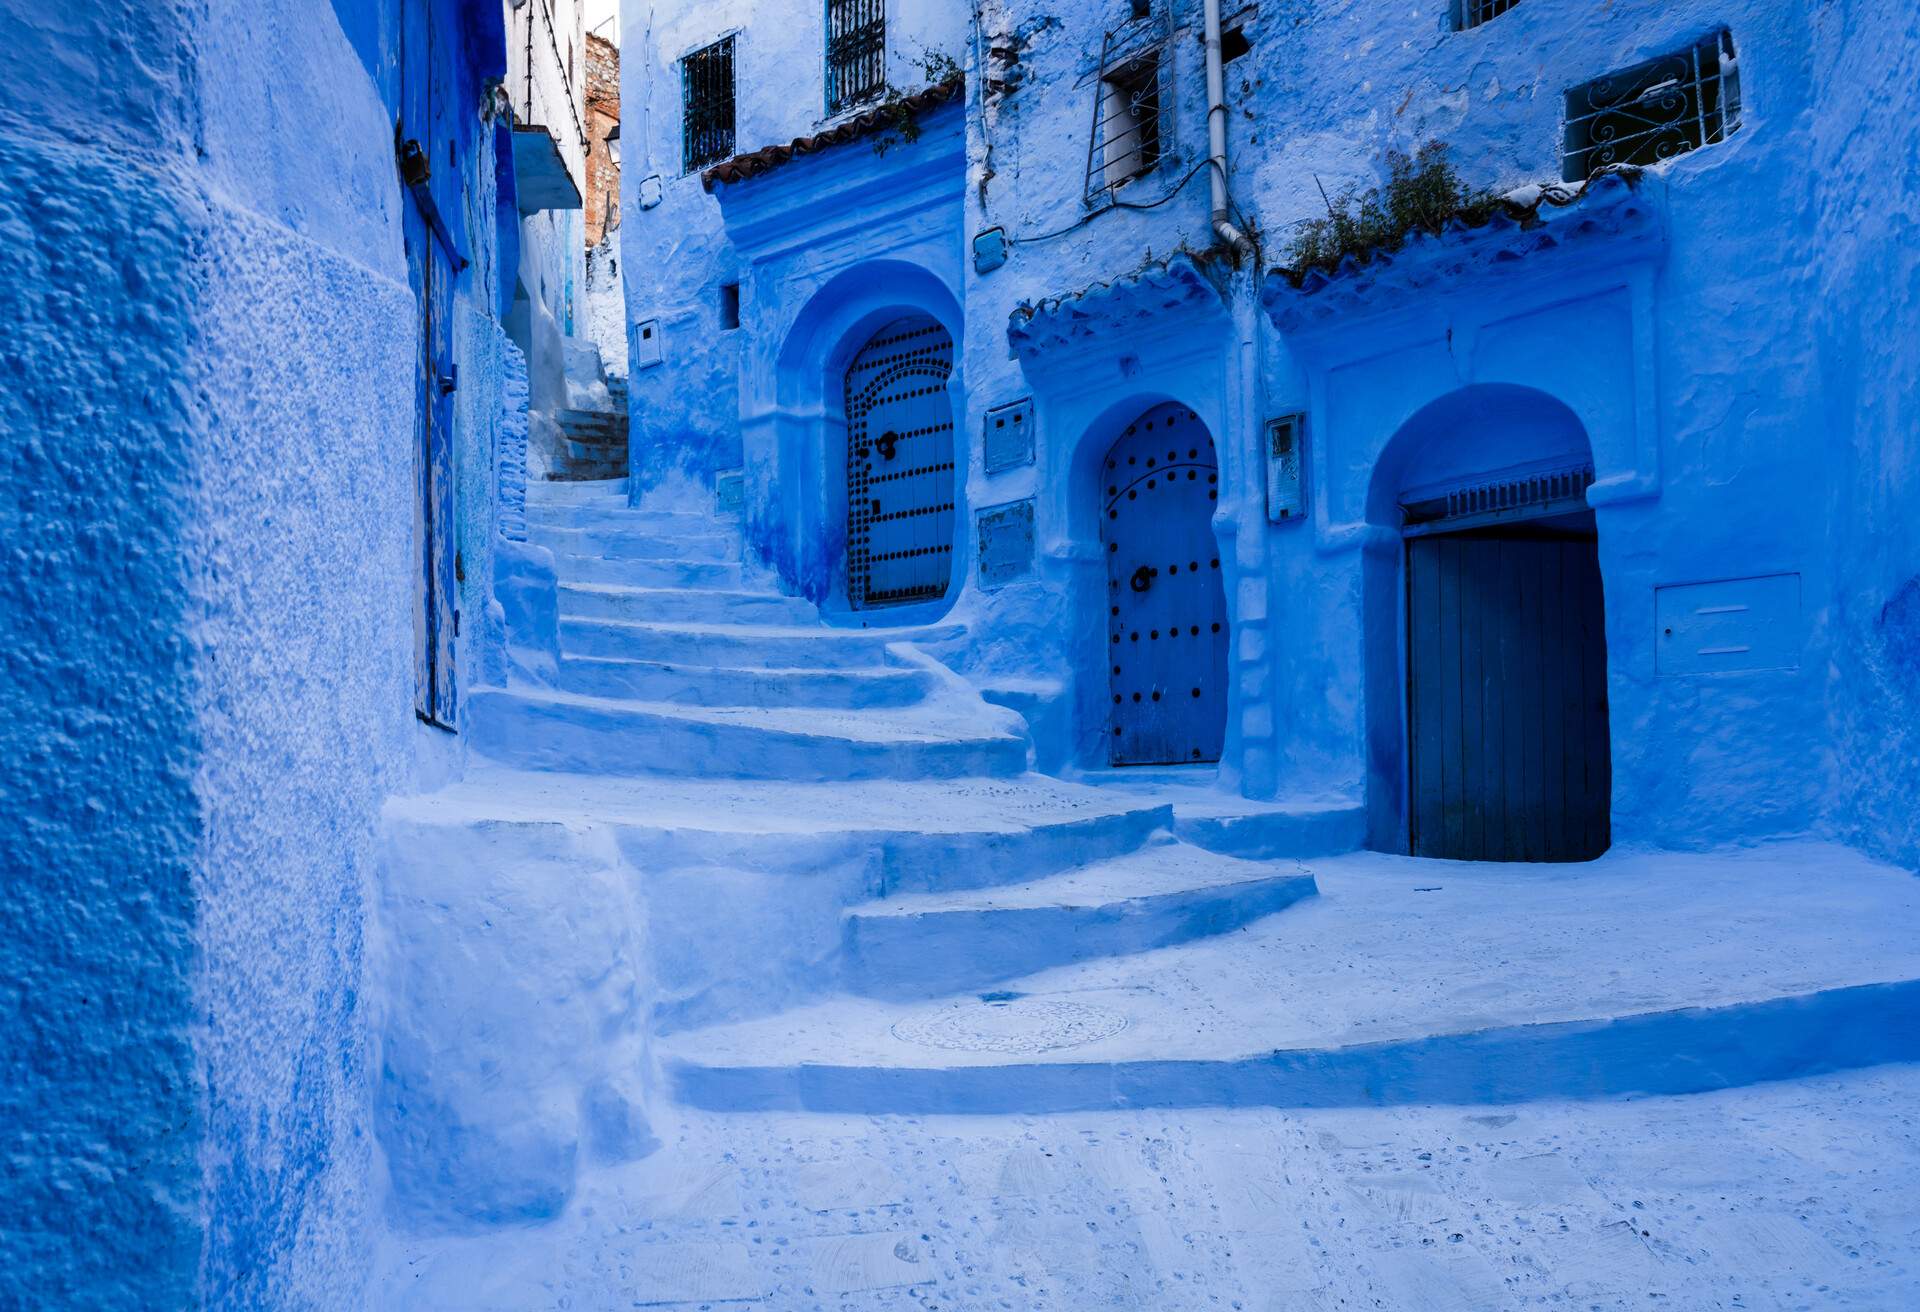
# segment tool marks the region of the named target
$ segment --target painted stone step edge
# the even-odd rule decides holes
[[[935,690],[935,682],[924,670],[887,668],[853,670],[767,669],[758,670],[573,656],[562,660],[556,681],[562,691],[593,697],[665,702],[701,706],[755,705],[851,710],[907,706],[924,700]]]
[[[616,561],[671,560],[727,561],[737,558],[738,548],[734,541],[724,535],[706,534],[671,537],[650,535],[639,531],[600,531],[585,529],[569,531],[535,523],[530,530],[529,538],[560,556],[597,557]]]
[[[1019,885],[953,893],[919,894],[866,904],[845,913],[841,975],[847,992],[878,998],[934,997],[983,988],[1053,967],[1100,957],[1122,956],[1229,932],[1317,894],[1312,874],[1235,861],[1182,845],[1161,842],[1122,858]]]
[[[669,1056],[668,1071],[677,1099],[686,1106],[715,1111],[802,1111],[860,1115],[1053,1114],[1093,1110],[1186,1107],[1317,1108],[1427,1104],[1490,1105],[1561,1099],[1694,1094],[1920,1059],[1920,981],[1903,980],[1836,988],[1715,1007],[1675,1009],[1573,1021],[1514,1025],[1349,1046],[1289,1049],[1209,1060],[1011,1061],[981,1065],[928,1065],[874,1067],[819,1064],[765,1067],[711,1064]],[[675,1042],[697,1051],[697,1030]]]
[[[562,619],[560,626],[561,645],[566,652],[595,656],[724,666],[732,668],[827,669],[871,668],[894,664],[887,647],[896,642],[939,641],[962,632],[957,626],[939,626],[926,630],[858,630],[651,623],[605,619]]]
[[[803,598],[791,597],[779,593],[736,590],[658,588],[567,581],[559,586],[558,603],[562,617],[629,619],[639,621],[694,623],[797,624],[817,619],[817,608]]]
[[[958,727],[898,718],[800,710],[724,709],[588,698],[568,694],[483,690],[470,699],[469,722],[473,750],[492,760],[524,769],[607,775],[675,774],[712,778],[840,780],[907,778],[1007,777],[1025,772],[1028,746],[1024,738],[996,732],[967,734]]]
[[[602,583],[665,588],[707,588],[738,589],[743,581],[743,568],[737,561],[715,560],[656,559],[629,560],[555,552],[555,573],[564,582]]]

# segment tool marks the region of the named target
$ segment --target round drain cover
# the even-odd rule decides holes
[[[1129,1021],[1124,1014],[1103,1008],[1062,1000],[1014,998],[1001,1000],[969,1002],[903,1019],[891,1026],[894,1036],[910,1043],[958,1051],[1027,1054],[1077,1046],[1106,1038],[1125,1029]]]

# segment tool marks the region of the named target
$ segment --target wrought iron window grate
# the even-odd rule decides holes
[[[1520,0],[1455,0],[1455,30],[1466,30],[1480,25],[1506,12],[1517,4]]]
[[[1571,182],[1585,180],[1607,166],[1618,165],[1647,166],[1697,148],[1722,141],[1739,127],[1739,97],[1736,55],[1730,33],[1722,29],[1681,50],[1595,80],[1567,92],[1563,163],[1564,177]]]
[[[885,0],[827,0],[827,107],[829,115],[880,96],[886,87]]]
[[[734,38],[729,36],[685,57],[682,62],[683,106],[683,168],[688,172],[725,160],[735,152],[736,105],[735,90]]]
[[[1112,203],[1116,188],[1157,168],[1165,153],[1162,129],[1162,79],[1166,40],[1165,16],[1157,17],[1150,11],[1104,36],[1097,81],[1085,179],[1086,203],[1096,207]]]

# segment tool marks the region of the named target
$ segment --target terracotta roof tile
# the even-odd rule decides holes
[[[705,170],[702,175],[703,186],[710,191],[718,183],[735,183],[764,174],[800,156],[812,154],[899,127],[901,113],[917,115],[959,98],[965,83],[959,74],[890,103],[876,105],[817,134],[796,139],[784,145],[774,145],[732,157]]]

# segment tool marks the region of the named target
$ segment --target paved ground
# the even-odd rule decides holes
[[[1920,1067],[1900,1066],[1694,1097],[1483,1108],[1079,1114],[1053,1117],[879,1118],[808,1115],[691,1115],[662,1129],[663,1149],[634,1166],[593,1174],[566,1214],[551,1226],[474,1238],[390,1243],[383,1286],[385,1307],[428,1310],[694,1308],[1059,1312],[1104,1309],[1324,1312],[1347,1309],[1465,1312],[1506,1309],[1920,1309]]]

